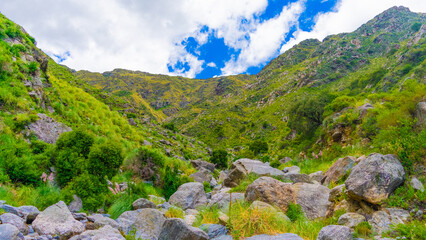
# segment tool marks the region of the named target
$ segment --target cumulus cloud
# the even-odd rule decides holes
[[[193,37],[201,45],[207,43],[212,32],[216,38],[223,38],[225,44],[230,48],[236,49],[240,54],[228,61],[222,70],[223,74],[242,73],[250,67],[264,64],[279,53],[286,50],[295,44],[307,38],[316,38],[321,39],[330,34],[351,31],[384,10],[394,5],[406,5],[414,11],[426,11],[426,0],[341,0],[334,11],[317,15],[315,26],[311,32],[296,31],[293,39],[283,45],[285,37],[291,27],[297,24],[298,18],[304,10],[304,1],[302,0],[284,7],[279,15],[261,22],[258,18],[268,6],[268,0],[158,0],[154,1],[140,0],[39,0],[35,1],[19,0],[1,0],[0,7],[2,13],[24,27],[38,41],[38,46],[59,62],[77,70],[84,69],[101,72],[119,68],[144,71],[154,73],[170,74],[167,66],[180,62],[186,64],[185,68],[176,70],[173,74],[194,77],[203,70],[203,66],[213,66],[211,62],[206,63],[185,50],[181,42],[189,37]],[[200,31],[206,26],[210,31]]]
[[[300,30],[296,31],[293,38],[283,45],[280,51],[282,53],[304,40],[311,38],[322,40],[328,35],[346,32],[352,32],[372,18],[384,11],[394,6],[402,5],[411,9],[411,11],[418,12],[426,12],[426,1],[420,0],[373,0],[375,1],[367,0],[341,0],[335,7],[334,11],[320,14],[316,17],[315,25],[312,31],[308,32]]]

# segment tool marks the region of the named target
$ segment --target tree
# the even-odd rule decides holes
[[[253,155],[258,155],[262,153],[267,153],[269,149],[267,142],[260,140],[256,140],[250,144],[249,149],[255,154]]]
[[[214,163],[216,166],[217,167],[223,169],[227,168],[228,164],[228,155],[227,151],[223,150],[214,150],[210,159],[210,162]]]
[[[123,161],[124,157],[123,158],[122,148],[116,143],[111,142],[107,143],[96,145],[93,146],[89,154],[88,159],[88,172],[93,175],[97,176],[102,179],[106,176],[111,179],[117,172]]]

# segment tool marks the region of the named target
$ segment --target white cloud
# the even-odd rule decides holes
[[[0,0],[0,8],[3,14],[24,27],[38,41],[38,46],[52,56],[55,55],[67,58],[61,63],[78,70],[83,69],[100,72],[121,68],[157,73],[169,74],[167,64],[172,64],[178,61],[186,61],[191,69],[187,72],[179,71],[174,74],[193,77],[202,70],[203,62],[187,52],[179,43],[190,35],[200,44],[208,42],[208,34],[213,32],[217,37],[222,38],[228,47],[241,50],[241,55],[236,59],[230,60],[222,71],[226,74],[241,73],[249,67],[264,63],[277,54],[285,36],[303,10],[303,0],[284,8],[279,16],[264,22],[259,22],[255,17],[265,11],[269,0],[158,0],[154,1],[142,0],[39,0],[35,1],[21,0]],[[352,31],[362,24],[389,7],[396,5],[404,5],[415,11],[426,12],[426,0],[341,0],[335,12],[330,12],[317,16],[315,26],[311,32],[296,31],[295,38],[281,48],[282,52],[306,38],[317,38],[321,39],[330,34]],[[205,25],[211,30],[207,33],[201,33],[200,29]]]
[[[351,32],[355,30],[363,24],[382,12],[394,6],[398,6],[402,5],[411,9],[411,11],[418,12],[426,12],[426,1],[422,0],[345,0],[341,0],[336,6],[334,11],[321,14],[317,16],[315,25],[312,31],[307,32],[299,30],[295,33],[295,37],[293,38],[281,48],[281,53],[282,53],[303,40],[311,38],[322,40],[328,35],[346,32]]]
[[[215,63],[213,62],[211,62],[206,65],[209,67],[216,68],[217,67]]]
[[[226,75],[237,74],[246,71],[251,66],[256,66],[268,60],[275,55],[277,51],[280,47],[291,27],[296,24],[298,19],[304,8],[304,1],[300,1],[284,7],[281,13],[277,16],[262,23],[258,23],[255,27],[255,31],[249,33],[250,39],[247,43],[247,47],[243,48],[237,59],[232,59],[226,63],[225,67],[221,69],[223,74]]]

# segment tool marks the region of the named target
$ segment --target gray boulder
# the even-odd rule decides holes
[[[136,230],[135,234],[136,238],[148,239],[153,240],[158,238],[162,226],[166,218],[163,213],[155,209],[147,208],[134,211],[128,211],[124,213],[117,218],[117,221],[120,225],[121,229],[125,234],[129,234],[132,229]]]
[[[0,220],[2,224],[10,224],[18,228],[18,229],[22,234],[27,235],[29,230],[28,226],[25,223],[23,219],[14,214],[10,213],[5,213],[1,215],[0,216]]]
[[[252,173],[256,174],[260,176],[283,176],[284,174],[283,172],[277,169],[270,166],[266,163],[257,160],[245,159],[240,159],[235,162],[232,165],[229,173],[223,182],[226,187],[233,187],[237,186],[244,177],[249,174]]]
[[[374,231],[380,234],[387,231],[391,229],[391,225],[395,224],[403,224],[410,219],[410,215],[408,211],[402,209],[396,208],[386,208],[382,210],[374,212],[368,222],[370,223],[373,228]]]
[[[350,197],[357,200],[363,200],[375,204],[379,204],[384,200],[399,186],[405,181],[405,172],[403,167],[395,155],[370,154],[371,155],[354,167],[353,168],[348,178],[345,182],[346,191],[349,196]]]
[[[333,202],[337,202],[340,197],[342,196],[345,185],[344,184],[340,184],[342,185],[339,185],[331,189],[329,197],[329,201]]]
[[[102,218],[97,218],[94,222],[95,229],[96,228],[98,228],[109,225],[110,226],[113,228],[118,229],[120,229],[120,226],[115,220],[108,217],[103,216]]]
[[[283,178],[286,179],[287,179],[294,183],[300,183],[298,182],[308,183],[312,183],[311,179],[307,174],[303,174],[290,172],[285,174],[284,174]]]
[[[70,211],[74,213],[77,212],[81,211],[82,207],[83,209],[83,204],[81,199],[78,196],[74,195],[73,196],[73,200],[69,205],[68,207]]]
[[[244,200],[244,193],[227,193],[219,192],[219,193],[212,195],[212,197],[210,201],[209,202],[208,207],[216,206],[219,208],[224,208],[228,207],[231,200],[232,200],[233,204],[235,202]]]
[[[366,221],[366,219],[364,216],[357,213],[346,213],[339,217],[338,222],[339,225],[343,225],[348,227],[353,228],[360,223],[364,221]]]
[[[324,177],[323,171],[319,171],[309,174],[310,179],[313,183],[313,181],[320,183],[321,183],[321,182]]]
[[[13,225],[9,224],[1,224],[0,227],[0,240],[24,240],[24,236],[20,232],[18,228]]]
[[[164,223],[160,234],[158,239],[161,240],[208,240],[209,236],[205,232],[200,229],[187,225],[182,219],[176,218],[170,218],[172,219],[167,219]]]
[[[134,210],[146,208],[156,208],[156,205],[152,202],[148,200],[143,198],[140,198],[138,199],[132,203],[132,206]]]
[[[133,229],[133,225],[139,215],[140,210],[131,211],[127,211],[121,214],[116,220],[117,222],[120,226],[120,230],[126,234],[130,234],[128,233]]]
[[[426,102],[419,102],[416,109],[416,113],[415,115],[417,119],[417,121],[416,125],[419,126],[424,126],[426,123]]]
[[[118,230],[108,225],[105,226],[97,230],[88,230],[79,235],[73,237],[69,240],[125,240],[125,239]]]
[[[335,225],[328,225],[330,226],[323,227],[320,231],[318,235],[317,240],[351,240],[353,239],[353,235],[350,228],[345,226]]]
[[[343,177],[351,170],[354,165],[356,161],[356,157],[346,156],[348,157],[341,158],[336,161],[324,174],[324,177],[321,183],[324,185],[327,185],[332,182],[337,182]]]
[[[245,239],[248,240],[303,240],[301,237],[295,234],[291,233],[283,233],[285,234],[273,235],[269,235],[265,234],[253,236]]]
[[[228,229],[224,226],[219,224],[204,224],[199,227],[199,228],[208,234],[208,236],[210,239],[225,235],[228,233]]]
[[[424,187],[422,183],[415,177],[412,177],[411,181],[410,182],[411,185],[414,189],[419,191],[424,192]]]
[[[293,188],[297,204],[301,206],[305,214],[308,219],[313,219],[325,217],[331,213],[333,204],[329,200],[330,189],[324,186],[317,184],[299,183],[293,184]]]
[[[290,167],[285,167],[283,170],[284,173],[293,173],[297,174],[300,173],[300,168],[297,166],[292,166]]]
[[[190,177],[194,179],[194,181],[201,183],[207,182],[210,183],[212,181],[213,177],[210,171],[206,169],[203,168],[198,171],[190,175]]]
[[[207,204],[208,201],[204,190],[203,184],[196,182],[189,182],[191,183],[186,183],[180,186],[176,192],[169,198],[169,203],[173,205],[175,205],[185,210],[190,208],[194,209],[202,206]]]
[[[35,220],[33,221],[32,226],[37,233],[41,235],[58,235],[62,236],[67,237],[80,233],[84,231],[84,225],[80,222],[74,219],[66,204],[62,201],[58,202],[58,203],[47,208],[37,216]]]
[[[279,208],[286,213],[289,203],[294,201],[294,191],[291,183],[284,183],[273,178],[269,177],[260,177],[251,184],[248,187],[245,194],[245,199],[250,202],[257,200],[270,204]]]
[[[360,115],[359,119],[360,117],[360,119],[365,117],[369,109],[373,109],[375,107],[369,103],[367,103],[357,108],[358,112],[359,111]]]
[[[215,168],[215,165],[212,163],[206,161],[200,160],[192,160],[191,163],[192,166],[198,170],[206,169],[207,170],[211,172],[213,172]]]
[[[6,204],[2,204],[1,206],[0,204],[0,209],[3,209],[5,212],[14,214],[24,219],[27,223],[31,223],[37,216],[40,212],[36,207],[32,206],[28,206],[14,207]]]

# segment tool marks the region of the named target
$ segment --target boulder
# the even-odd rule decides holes
[[[113,228],[118,229],[120,229],[120,226],[115,220],[108,217],[101,217],[103,218],[98,218],[94,223],[95,228],[98,228],[109,225],[110,226]]]
[[[229,173],[223,182],[225,186],[229,187],[233,187],[237,186],[242,179],[247,175],[251,173],[256,174],[260,176],[284,176],[283,172],[277,169],[270,166],[266,163],[257,160],[245,159],[240,159],[235,162],[232,165]]]
[[[304,239],[295,234],[291,233],[283,233],[285,234],[273,235],[269,235],[265,234],[253,236],[245,239],[248,240],[302,240]]]
[[[200,170],[190,175],[190,177],[194,179],[194,181],[201,183],[207,182],[210,183],[212,181],[213,177],[210,171],[206,169],[200,169]]]
[[[282,164],[284,164],[293,160],[289,157],[285,157],[281,159],[278,161]]]
[[[192,160],[191,163],[192,166],[198,170],[206,169],[207,170],[211,172],[213,172],[215,168],[215,165],[212,163],[206,161],[200,160]]]
[[[317,240],[351,240],[353,239],[353,235],[350,228],[345,226],[335,225],[328,225],[330,226],[323,227],[320,231],[318,235]]]
[[[230,235],[222,235],[218,237],[216,237],[210,240],[233,240],[233,237]]]
[[[368,221],[371,225],[374,231],[380,234],[389,230],[392,224],[398,224],[402,223],[403,225],[408,219],[409,221],[410,216],[409,212],[405,210],[397,208],[385,208],[385,209],[373,213],[371,219]]]
[[[244,200],[244,193],[226,193],[220,192],[218,193],[213,195],[208,205],[208,207],[216,206],[219,208],[224,208],[229,206],[230,201],[234,202]]]
[[[13,225],[9,224],[1,224],[0,227],[0,240],[24,240],[24,236],[20,232],[18,228]]]
[[[62,133],[72,131],[72,129],[64,124],[56,121],[53,119],[44,114],[38,113],[37,115],[39,119],[28,126],[29,131],[35,135],[38,139],[47,143],[54,144],[59,137]]]
[[[357,108],[358,112],[359,111],[360,115],[359,119],[360,117],[360,119],[365,117],[369,109],[373,109],[375,107],[369,103],[367,103]]]
[[[424,187],[422,183],[415,177],[412,177],[411,181],[410,182],[411,185],[414,189],[419,191],[424,192]]]
[[[224,226],[219,224],[202,224],[199,228],[205,232],[206,232],[209,238],[212,239],[221,236],[225,235],[228,233],[228,229]]]
[[[105,217],[104,215],[100,214],[93,214],[89,216],[88,215],[87,219],[92,222],[95,222],[99,219],[101,219]]]
[[[77,212],[81,211],[82,207],[83,209],[83,204],[81,199],[78,196],[74,195],[73,196],[73,200],[69,205],[68,207],[71,212]]]
[[[125,234],[129,234],[129,233],[133,228],[136,232],[135,233],[136,238],[147,239],[157,239],[161,230],[161,228],[166,218],[163,213],[155,209],[145,208],[146,209],[141,209],[134,211],[129,211],[125,212],[116,219],[119,224],[121,229]]]
[[[6,204],[2,204],[1,206],[0,204],[0,209],[2,209],[6,212],[14,214],[24,219],[27,223],[31,223],[37,216],[40,212],[36,207],[32,206],[28,206],[14,207]]]
[[[292,184],[288,183],[284,183],[273,178],[269,177],[260,177],[251,184],[248,187],[245,193],[245,199],[250,202],[257,200],[270,204],[279,208],[286,213],[289,203],[295,201],[295,197],[293,189]]]
[[[334,212],[341,210],[345,210],[345,212],[355,212],[361,208],[361,207],[357,201],[349,198],[348,200],[344,199],[340,202],[334,207]]]
[[[148,195],[149,200],[148,198],[148,200],[156,204],[161,204],[166,202],[166,199],[165,198],[153,195]]]
[[[252,202],[250,206],[250,209],[255,209],[271,211],[277,211],[277,209],[273,207],[273,206],[267,203],[260,201],[255,200],[257,201]]]
[[[331,212],[332,208],[332,204],[329,200],[330,189],[324,186],[317,184],[299,183],[293,184],[293,189],[297,204],[301,206],[305,214],[308,219],[314,219],[328,216]]]
[[[160,234],[158,238],[158,240],[205,240],[209,239],[209,236],[205,232],[200,229],[187,225],[182,219],[176,218],[170,218],[172,219],[167,219],[164,223]]]
[[[66,204],[62,201],[61,201],[47,208],[37,216],[35,220],[33,221],[32,226],[37,233],[41,235],[58,235],[62,236],[67,237],[80,233],[84,231],[84,224],[74,219]]]
[[[218,182],[222,182],[226,179],[229,172],[228,170],[222,170],[219,175]]]
[[[190,208],[194,209],[202,206],[207,204],[207,198],[204,189],[203,184],[196,182],[189,182],[191,183],[186,183],[180,186],[176,192],[169,198],[169,203],[173,205],[175,205],[185,210]]]
[[[284,174],[283,178],[286,179],[287,179],[294,183],[300,183],[298,182],[308,183],[312,183],[311,179],[307,174],[303,174],[290,172],[285,174]]]
[[[292,166],[290,167],[285,167],[283,170],[284,173],[300,173],[300,168],[297,166]]]
[[[27,235],[29,230],[28,226],[25,223],[23,219],[14,214],[10,213],[5,213],[1,215],[0,216],[0,220],[1,224],[10,224],[18,228],[18,229],[22,234]]]
[[[108,225],[105,226],[97,230],[88,230],[79,235],[73,237],[69,240],[125,240],[125,239],[118,230]]]
[[[134,210],[146,208],[156,208],[157,206],[152,202],[148,200],[143,198],[140,198],[138,199],[132,203],[132,206]]]
[[[341,158],[336,161],[324,174],[324,177],[321,183],[324,185],[327,185],[332,182],[337,182],[343,177],[351,170],[355,163],[356,159],[355,157],[347,156],[348,157]]]
[[[346,213],[339,217],[338,222],[339,225],[343,225],[348,227],[353,228],[360,223],[364,221],[366,221],[366,219],[363,215],[356,213]]]
[[[416,109],[415,117],[417,118],[417,122],[416,125],[419,126],[424,126],[426,123],[426,102],[419,102]]]
[[[321,183],[321,182],[324,177],[323,171],[319,171],[309,174],[310,179],[313,183],[314,181],[320,183]]]
[[[405,181],[405,172],[403,167],[395,155],[370,154],[368,158],[362,161],[353,168],[349,176],[345,182],[346,192],[351,199],[362,200],[375,204],[379,204],[384,200],[399,186]]]
[[[195,223],[196,219],[196,215],[185,215],[183,219],[185,223],[191,226]]]

